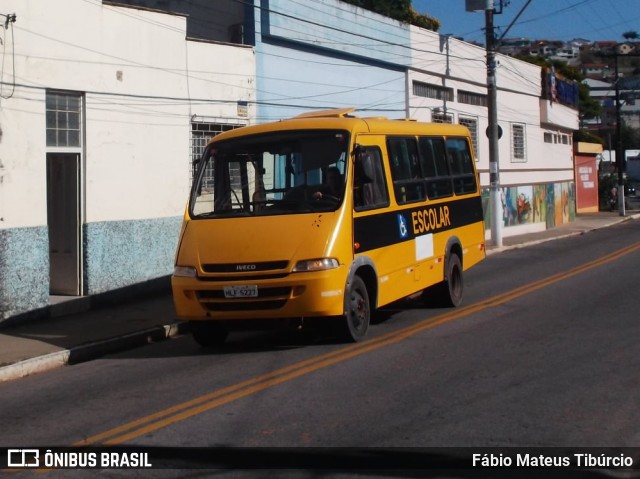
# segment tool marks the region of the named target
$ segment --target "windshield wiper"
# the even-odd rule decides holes
[[[199,214],[192,217],[195,219],[204,218],[227,217],[232,217],[236,216],[241,217],[250,216],[251,214],[244,210],[223,210],[221,211],[213,211]]]

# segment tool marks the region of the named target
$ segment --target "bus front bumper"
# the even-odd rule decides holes
[[[252,281],[246,278],[240,281],[211,281],[201,278],[171,276],[174,303],[178,317],[183,320],[220,320],[279,319],[330,316],[342,315],[344,311],[344,289],[346,277],[342,267],[327,271],[288,274],[285,279]]]

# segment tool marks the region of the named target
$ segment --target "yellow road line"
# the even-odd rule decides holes
[[[397,331],[306,360],[190,400],[90,437],[73,445],[77,446],[95,444],[116,445],[187,419],[207,411],[280,384],[347,360],[382,348],[401,341],[420,332],[459,318],[500,305],[538,290],[621,258],[640,249],[639,242],[574,268],[510,290],[474,304],[444,313]]]

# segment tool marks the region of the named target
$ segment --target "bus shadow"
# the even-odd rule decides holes
[[[225,343],[214,348],[201,348],[202,354],[232,354],[253,353],[304,348],[313,346],[346,345],[351,344],[341,338],[338,332],[337,318],[308,320],[296,328],[277,328],[265,331],[232,331]],[[405,298],[372,312],[370,323],[374,328],[393,321],[396,316],[406,311],[413,310],[423,310],[428,311],[444,309],[446,307],[435,305],[426,305],[418,298]]]

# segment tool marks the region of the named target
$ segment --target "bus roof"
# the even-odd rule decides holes
[[[250,135],[254,135],[277,131],[324,129],[347,130],[352,133],[406,135],[428,135],[465,136],[469,134],[465,126],[452,124],[419,122],[412,119],[389,119],[385,117],[360,117],[349,114],[357,109],[351,107],[349,108],[323,110],[307,112],[291,118],[269,123],[247,126],[224,132],[212,138],[211,142],[218,141]]]

